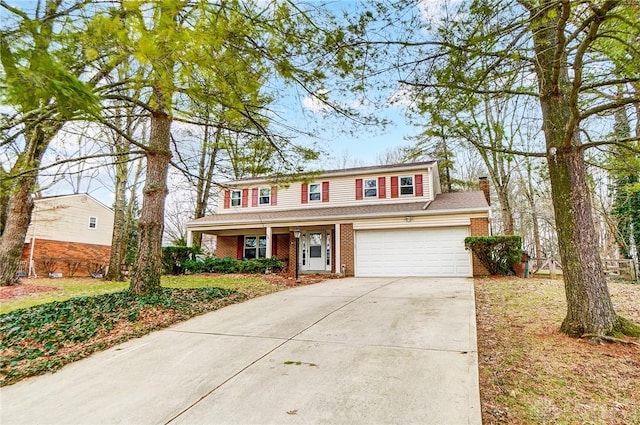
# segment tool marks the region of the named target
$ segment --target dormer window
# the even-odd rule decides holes
[[[309,201],[321,201],[321,185],[319,184],[309,184]]]
[[[414,180],[413,176],[407,176],[403,177],[400,177],[400,195],[414,195]]]
[[[364,197],[367,198],[374,198],[378,197],[377,179],[367,179],[365,180],[364,181]]]
[[[237,207],[241,206],[241,191],[239,190],[232,190],[231,193],[231,206]]]
[[[260,188],[259,191],[259,205],[270,205],[271,203],[271,188]]]

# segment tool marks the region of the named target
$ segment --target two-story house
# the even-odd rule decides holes
[[[328,272],[361,277],[390,276],[469,276],[486,273],[465,248],[464,238],[471,235],[485,235],[489,233],[488,181],[482,181],[483,191],[456,193],[441,193],[436,161],[417,163],[368,167],[327,171],[314,177],[312,181],[291,183],[287,186],[279,186],[268,178],[252,178],[229,182],[220,194],[219,209],[216,214],[198,219],[187,224],[189,241],[194,232],[217,235],[216,256],[244,259],[275,256],[288,261],[290,271],[294,272],[297,258],[301,273],[323,273]]]

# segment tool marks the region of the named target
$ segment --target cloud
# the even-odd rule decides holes
[[[458,12],[459,7],[463,4],[463,0],[420,0],[417,6],[422,19],[430,23],[435,27],[439,27],[443,25],[448,21],[457,21],[464,16]]]
[[[394,106],[405,106],[405,107],[414,105],[415,101],[416,94],[412,88],[406,85],[401,85],[390,95],[387,101],[388,104]]]
[[[303,100],[303,106],[305,109],[315,113],[319,113],[323,114],[329,111],[330,108],[324,103],[320,99],[328,99],[328,91],[324,89],[320,89],[313,95],[307,95]]]

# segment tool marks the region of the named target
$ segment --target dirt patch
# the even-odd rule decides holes
[[[20,283],[15,285],[9,286],[0,287],[0,300],[8,300],[26,296],[39,293],[57,291],[58,288],[51,287],[26,283]]]
[[[562,282],[539,279],[477,279],[476,286],[477,324],[483,424],[595,423],[600,424],[640,424],[640,347],[626,344],[595,343],[585,339],[569,338],[558,331],[566,309]],[[618,313],[636,322],[640,322],[640,286],[613,282],[609,286],[614,305]]]

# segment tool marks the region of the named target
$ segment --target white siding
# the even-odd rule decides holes
[[[36,200],[31,222],[26,237],[27,243],[32,238],[102,245],[111,245],[111,241],[114,221],[114,215],[113,211],[86,194],[77,194]],[[89,228],[90,217],[96,217],[96,229]]]
[[[324,178],[320,176],[310,183],[321,183],[325,181],[329,181],[329,202],[314,201],[303,204],[301,200],[301,182],[292,183],[286,188],[278,188],[277,195],[277,205],[251,206],[251,189],[255,187],[266,187],[270,185],[256,185],[248,187],[249,191],[249,198],[248,207],[231,207],[227,209],[223,208],[224,204],[224,190],[220,192],[218,203],[219,207],[217,213],[222,214],[231,213],[287,210],[303,208],[314,208],[361,205],[376,205],[412,201],[429,201],[435,199],[433,180],[431,167],[416,171],[395,171],[386,169],[382,172],[370,171],[366,174]],[[396,198],[391,198],[391,176],[414,176],[420,173],[423,177],[423,196],[400,196]],[[366,198],[356,201],[356,179],[372,179],[385,176],[386,184],[386,197],[382,199],[378,198]]]

